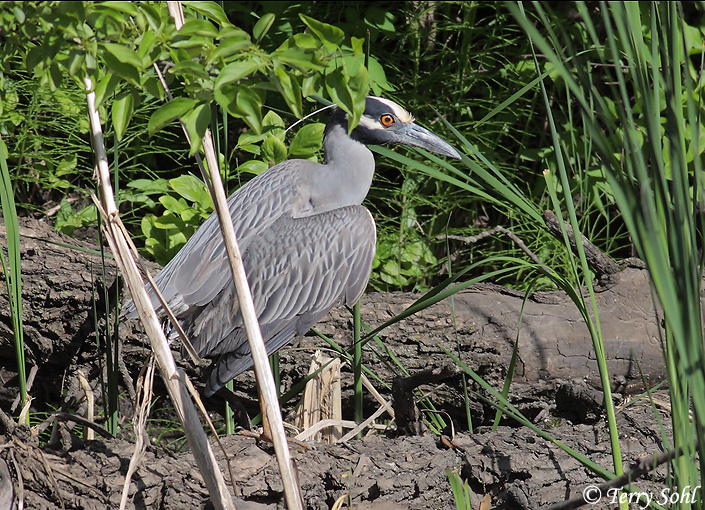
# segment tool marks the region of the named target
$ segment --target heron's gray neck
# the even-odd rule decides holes
[[[324,139],[325,164],[319,176],[322,182],[316,183],[316,187],[329,197],[332,208],[361,204],[368,193],[370,188],[375,169],[375,161],[372,153],[365,145],[350,138],[342,126],[337,125],[329,129]]]

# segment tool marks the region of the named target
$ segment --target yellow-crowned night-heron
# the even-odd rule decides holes
[[[367,284],[375,251],[376,229],[372,216],[361,204],[370,189],[376,163],[366,144],[400,144],[419,147],[453,158],[461,158],[456,150],[431,132],[415,124],[407,111],[392,101],[368,96],[365,110],[357,127],[348,136],[346,112],[338,108],[334,111],[326,125],[323,141],[325,160],[323,164],[298,159],[283,161],[259,175],[231,195],[228,204],[267,351],[271,354],[307,331],[335,305],[342,302],[352,305],[359,299]],[[155,278],[156,284],[179,320],[199,355],[217,359],[204,392],[208,397],[253,364],[216,215],[212,214],[178,253]],[[122,313],[129,318],[138,315],[130,302]],[[158,313],[163,310],[153,293],[152,301]]]

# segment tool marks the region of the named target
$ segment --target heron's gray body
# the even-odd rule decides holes
[[[296,337],[304,334],[335,305],[343,302],[352,305],[359,299],[367,284],[375,251],[376,231],[372,216],[361,204],[369,191],[375,167],[373,155],[364,143],[404,143],[397,140],[366,141],[362,137],[352,138],[347,134],[347,117],[340,111],[336,111],[327,125],[324,140],[325,164],[303,160],[287,160],[269,169],[232,194],[228,203],[262,333],[269,353],[275,352]],[[253,364],[216,215],[212,214],[180,251],[155,278],[155,282],[182,325],[199,356],[218,358],[205,389],[208,396]],[[414,136],[435,136],[413,124],[411,116],[395,104],[378,98],[369,98],[366,113],[373,107],[393,108],[396,118],[415,129]],[[431,149],[456,158],[457,153],[440,139],[422,139]],[[360,133],[375,129],[367,118],[367,127],[361,122]],[[152,301],[158,313],[163,310],[156,296],[151,294]],[[130,303],[124,312],[129,318],[137,314]],[[407,144],[423,145],[415,139]]]

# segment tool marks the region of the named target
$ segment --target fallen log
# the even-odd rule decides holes
[[[462,360],[492,384],[501,384],[506,374],[514,343],[519,341],[519,361],[514,381],[517,394],[524,395],[523,383],[535,388],[558,381],[584,380],[599,387],[597,368],[587,328],[576,307],[563,292],[536,292],[523,304],[524,295],[489,283],[472,287],[387,328],[379,336],[384,343],[384,349],[372,341],[365,346],[363,363],[390,387],[402,370],[390,364],[390,351],[409,373],[443,365],[450,361],[443,349],[458,353]],[[98,394],[99,357],[93,308],[103,309],[103,296],[116,293],[103,291],[114,286],[115,268],[108,257],[104,282],[100,256],[68,247],[73,246],[95,250],[95,246],[56,233],[48,224],[24,218],[21,230],[25,339],[28,364],[38,367],[37,381],[66,381],[63,390],[80,394],[74,375],[82,369]],[[610,372],[613,378],[615,391],[629,391],[631,384],[641,385],[640,372],[653,382],[663,378],[659,322],[652,300],[646,271],[635,268],[628,268],[610,277],[611,283],[597,292],[597,302]],[[0,377],[4,383],[0,391],[0,405],[5,410],[18,391],[13,384],[15,357],[7,295],[0,292]],[[418,299],[419,294],[397,293],[370,293],[362,298],[362,320],[372,328],[401,312]],[[313,350],[327,344],[311,334],[282,353],[283,391],[304,376]],[[135,323],[120,328],[124,386],[138,373],[149,352]],[[351,345],[351,315],[340,307],[318,324],[317,329],[343,346]],[[458,394],[463,384],[458,376],[434,388],[434,402],[454,416],[465,416]],[[59,402],[62,389],[61,384],[35,385],[32,394],[41,402]],[[243,374],[236,382],[241,394],[256,398],[251,374]],[[0,225],[0,244],[4,238],[4,225]],[[482,405],[476,402],[474,411],[482,413]],[[343,386],[351,373],[343,371]],[[105,318],[98,317],[101,328]]]

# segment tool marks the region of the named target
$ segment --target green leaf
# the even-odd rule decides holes
[[[112,105],[111,112],[113,124],[118,141],[121,141],[132,117],[134,109],[134,96],[130,91],[121,93]]]
[[[217,2],[207,1],[183,1],[182,4],[203,15],[207,18],[218,23],[222,26],[230,25],[228,18],[221,6]]]
[[[243,30],[237,27],[230,25],[222,28],[218,36],[218,39],[222,44],[229,40],[246,40],[251,42],[250,34]]]
[[[111,74],[115,74],[132,84],[136,85],[139,83],[140,75],[138,68],[133,65],[124,63],[110,53],[103,53],[103,59],[107,65],[108,71]]]
[[[43,78],[49,86],[52,92],[57,90],[61,84],[63,79],[63,74],[58,64],[55,62],[50,65],[47,73],[43,77]]]
[[[352,94],[347,85],[347,81],[342,69],[336,69],[333,71],[328,73],[325,78],[326,89],[333,102],[334,102],[350,115],[352,115],[353,107],[353,103]]]
[[[152,237],[152,232],[154,227],[154,223],[157,217],[151,213],[147,213],[142,219],[140,224],[141,230],[144,236],[148,238]]]
[[[167,10],[162,8],[158,8],[156,4],[153,5],[146,2],[135,2],[139,7],[140,11],[146,19],[148,23],[148,27],[146,25],[145,29],[149,28],[150,29],[156,32],[163,30],[163,27],[167,20],[173,25]]]
[[[85,52],[77,49],[74,49],[69,52],[68,58],[68,62],[67,67],[71,76],[75,76],[84,69],[85,59]]]
[[[196,35],[190,36],[183,36],[177,35],[170,44],[171,48],[174,48],[186,51],[190,57],[190,55],[201,51],[204,46],[214,43],[208,38]]]
[[[182,76],[189,76],[197,79],[210,80],[210,75],[202,65],[191,60],[184,60],[177,63],[171,68],[169,70],[170,74]]]
[[[352,36],[351,37],[351,46],[355,54],[363,54],[364,52],[364,45],[365,39]]]
[[[275,15],[271,13],[266,13],[258,20],[253,29],[253,34],[255,41],[259,42],[264,36],[268,32],[275,20]]]
[[[168,211],[163,215],[155,219],[154,224],[154,228],[162,230],[169,230],[173,229],[180,232],[183,231],[186,224],[182,219],[179,214],[171,211]],[[172,232],[168,232],[167,235],[168,237],[172,235]],[[178,242],[178,239],[175,241]]]
[[[274,70],[274,74],[270,78],[284,98],[291,110],[297,118],[301,118],[303,115],[301,89],[297,80],[280,67],[276,67]]]
[[[248,145],[256,144],[262,141],[266,138],[267,134],[258,134],[251,131],[244,131],[238,138],[237,145],[238,149]]]
[[[353,64],[347,67],[347,83],[353,99],[353,110],[356,125],[365,108],[365,102],[366,98],[369,94],[368,73],[366,68],[360,60],[357,65]]]
[[[326,69],[326,66],[319,60],[314,52],[303,48],[293,47],[282,51],[278,50],[273,54],[274,61],[289,66],[306,73],[311,70],[318,71],[322,71]]]
[[[253,46],[248,34],[243,31],[238,29],[239,33],[234,31],[233,36],[222,38],[222,32],[219,37],[220,42],[208,59],[208,63],[212,63],[220,60],[221,59],[227,59],[232,56],[238,54]],[[228,32],[233,32],[232,30],[228,30]]]
[[[158,193],[163,194],[169,192],[170,188],[168,180],[161,178],[153,180],[151,179],[137,179],[132,181],[127,184],[128,187],[138,190],[146,194],[153,194]]]
[[[63,157],[60,159],[56,167],[55,174],[58,177],[74,174],[77,166],[77,157],[74,153]]]
[[[213,204],[205,184],[201,180],[194,176],[189,174],[185,174],[170,180],[169,183],[174,190],[180,195],[187,200],[198,205],[200,209],[213,209]]]
[[[18,6],[14,6],[12,9],[15,19],[15,20],[19,25],[24,24],[26,17],[25,13]]]
[[[273,110],[269,110],[262,120],[263,132],[267,134],[267,136],[275,136],[283,141],[285,137],[285,124],[281,117]]]
[[[285,51],[288,49],[296,49],[316,51],[320,49],[321,44],[319,39],[310,33],[298,33],[293,35],[283,42],[277,51]]]
[[[261,150],[261,157],[267,162],[273,165],[285,160],[287,157],[287,149],[285,144],[280,139],[275,136],[270,136],[262,143]]]
[[[139,16],[139,10],[135,6],[134,2],[122,1],[111,1],[109,2],[101,3],[97,3],[95,6],[96,10],[101,11],[116,11],[127,14],[131,16]]]
[[[348,113],[348,131],[351,132],[357,125],[365,107],[365,99],[369,91],[367,84],[367,75],[365,67],[360,65],[354,74],[348,75],[340,68],[328,74],[325,78],[326,88],[332,100]]]
[[[137,69],[142,69],[143,63],[141,59],[134,50],[121,44],[111,43],[103,43],[103,48],[120,62],[134,67]]]
[[[43,61],[43,51],[42,47],[38,46],[34,46],[28,50],[24,58],[25,66],[29,72],[36,75],[40,73],[44,68]]]
[[[309,97],[317,95],[323,95],[324,92],[323,87],[323,76],[317,73],[311,75],[304,78],[302,84],[302,93],[303,97]]]
[[[160,50],[158,46],[157,35],[151,31],[143,33],[139,41],[139,46],[137,49],[137,55],[142,61],[143,65],[151,65],[152,61],[155,60]]]
[[[164,104],[154,112],[150,118],[148,125],[148,132],[150,136],[176,119],[183,117],[189,111],[198,103],[194,99],[183,97],[179,97]]]
[[[247,88],[240,88],[237,93],[236,98],[236,106],[242,117],[251,128],[257,133],[262,133],[262,117],[261,108],[262,104],[259,95],[253,91]]]
[[[211,38],[215,39],[218,35],[219,31],[209,20],[192,18],[187,20],[178,32],[178,36],[191,36],[191,35]]]
[[[175,229],[168,231],[168,246],[169,250],[168,253],[172,253],[174,254],[186,243],[187,239],[186,233],[192,234],[193,230],[192,228],[188,228],[179,217],[177,224],[178,225]]]
[[[184,211],[190,207],[183,198],[176,199],[172,196],[168,195],[164,195],[159,198],[159,202],[164,206],[166,210],[179,215]],[[161,228],[173,228],[173,225],[169,226],[169,220],[160,223]]]
[[[370,56],[368,60],[367,70],[368,74],[369,86],[372,90],[374,95],[379,96],[383,95],[383,91],[390,91],[394,88],[388,83],[384,69],[378,61],[378,60]]]
[[[224,86],[236,82],[241,79],[254,73],[259,68],[259,64],[252,60],[247,60],[243,61],[238,61],[229,64],[222,69],[215,82],[215,90],[221,89]]]
[[[239,172],[245,172],[253,174],[258,175],[268,169],[268,165],[262,161],[258,160],[250,160],[240,164],[237,168]]]
[[[321,41],[328,51],[335,51],[343,40],[344,38],[344,32],[339,28],[329,24],[323,23],[303,14],[299,14],[299,16],[304,23]]]
[[[294,157],[307,158],[312,156],[322,148],[322,141],[325,124],[321,123],[313,123],[305,126],[298,130],[291,143],[289,149],[290,155]]]
[[[201,103],[190,111],[183,115],[182,120],[190,137],[190,148],[189,155],[192,156],[199,150],[204,135],[209,126],[211,115],[211,108],[205,103]]]

